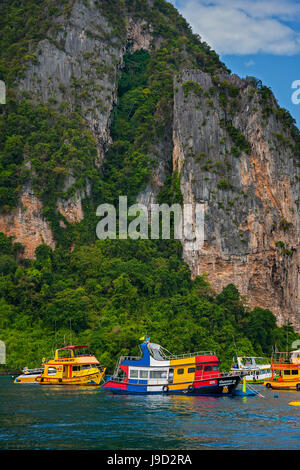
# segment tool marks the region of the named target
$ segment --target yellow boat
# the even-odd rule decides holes
[[[41,375],[36,379],[39,384],[44,385],[65,385],[88,386],[95,386],[100,385],[102,379],[103,379],[106,369],[101,366],[95,356],[87,354],[78,355],[77,350],[89,347],[86,345],[81,345],[79,346],[67,346],[56,350],[54,359],[48,360],[49,361],[43,360],[44,369]]]
[[[26,368],[28,367],[24,367],[22,372],[24,372],[22,374],[15,378],[14,383],[37,383],[37,380],[41,375],[43,371],[43,368],[31,369]]]
[[[279,390],[295,390],[300,391],[300,350],[290,352],[276,353],[271,359],[271,367],[272,377],[264,381],[264,385],[268,388]]]

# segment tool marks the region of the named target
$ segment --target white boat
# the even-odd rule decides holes
[[[263,357],[243,356],[245,357],[241,357],[233,358],[233,363],[231,369],[232,373],[240,375],[241,374],[246,377],[246,383],[262,383],[268,379],[272,376],[271,367],[269,360]]]
[[[29,369],[26,367],[24,367],[21,375],[18,376],[14,381],[14,383],[38,383],[37,380],[41,375],[44,369],[43,367],[41,368]]]

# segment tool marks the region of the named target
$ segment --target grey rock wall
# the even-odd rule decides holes
[[[175,81],[173,169],[180,171],[183,198],[185,203],[203,203],[205,207],[205,244],[199,251],[190,252],[187,245],[183,244],[184,256],[190,267],[194,276],[207,272],[209,280],[218,291],[231,282],[237,285],[241,293],[247,296],[250,307],[259,306],[272,309],[281,325],[288,318],[300,328],[300,259],[299,164],[294,157],[291,137],[273,111],[267,118],[263,116],[263,107],[259,93],[248,80],[241,79],[235,75],[219,76],[220,84],[225,80],[239,89],[237,97],[229,99],[225,108],[220,100],[220,86],[214,86],[210,76],[199,71],[186,71]],[[243,151],[237,156],[234,142],[224,124],[224,118],[242,133],[249,144],[249,151]],[[185,93],[184,88],[188,82],[196,83],[198,94],[193,92]]]

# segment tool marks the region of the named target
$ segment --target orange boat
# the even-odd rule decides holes
[[[269,379],[264,381],[264,385],[268,388],[279,390],[295,390],[300,391],[300,350],[290,352],[276,353],[271,359],[271,367],[272,377]]]

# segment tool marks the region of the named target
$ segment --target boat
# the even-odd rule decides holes
[[[264,385],[268,388],[279,390],[295,390],[300,391],[300,350],[296,350],[289,352],[278,352],[274,353],[271,359],[271,369],[272,375],[270,379],[264,381]]]
[[[264,381],[272,377],[270,361],[263,357],[246,356],[242,357],[233,358],[233,363],[231,369],[232,373],[235,374],[241,375],[246,377],[246,382],[249,383],[263,384]]]
[[[101,366],[95,356],[87,353],[81,355],[79,349],[88,348],[88,345],[79,345],[77,346],[66,346],[56,350],[54,358],[49,360],[43,359],[42,364],[43,362],[44,369],[42,373],[36,380],[40,385],[59,385],[96,386],[100,385],[105,373],[105,368]]]
[[[158,344],[150,342],[149,338],[140,344],[141,355],[139,357],[121,356],[119,359],[113,375],[109,377],[101,387],[114,393],[125,394],[178,394],[199,395],[232,395],[240,381],[240,376],[230,374],[221,374],[219,367],[219,360],[215,353],[210,351],[184,354],[179,356],[174,355]]]
[[[44,370],[43,366],[42,368],[28,369],[27,367],[23,367],[22,374],[15,378],[14,383],[37,383],[37,378],[39,378]]]

